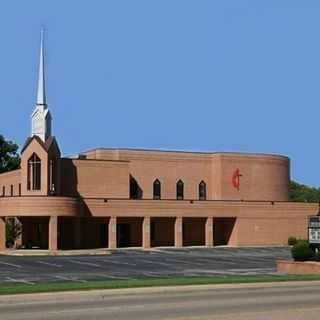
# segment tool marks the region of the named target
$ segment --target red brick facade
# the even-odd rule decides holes
[[[98,149],[82,153],[77,159],[61,158],[57,142],[50,136],[46,142],[35,136],[28,140],[22,151],[21,169],[0,175],[0,249],[5,247],[3,220],[9,217],[17,217],[22,225],[21,246],[55,249],[131,246],[139,246],[147,248],[151,246],[230,245],[234,246],[267,245],[285,245],[289,236],[306,237],[307,217],[317,212],[318,204],[295,203],[289,202],[288,194],[289,178],[289,159],[284,156],[256,154],[226,153],[207,153],[118,149]]]

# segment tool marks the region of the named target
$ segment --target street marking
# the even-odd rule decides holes
[[[170,262],[182,263],[190,265],[191,264],[199,265],[203,265],[203,263],[196,262],[194,261],[186,261],[175,259],[170,258],[168,259],[164,259],[164,260],[169,262],[172,261]]]
[[[101,265],[87,262],[83,262],[75,260],[69,260],[70,262],[81,265],[85,265],[95,267],[101,267]]]
[[[56,275],[54,276],[52,276],[58,279],[68,281],[79,282],[83,283],[87,282],[86,280],[82,279],[78,279],[73,277],[69,277]]]
[[[138,264],[126,262],[113,261],[109,260],[103,260],[104,262],[109,263],[117,264],[122,265],[135,266]]]
[[[143,275],[146,276],[151,277],[149,276],[154,277],[158,277],[163,278],[168,276],[160,274],[156,272],[147,271],[149,272],[143,272]]]
[[[21,265],[11,264],[13,263],[0,262],[0,264],[1,264],[13,267],[18,268],[22,268],[22,266]]]
[[[6,280],[4,281],[8,282],[23,283],[31,285],[33,285],[36,283],[23,279],[15,279],[10,277],[6,277]]]
[[[133,278],[124,276],[118,275],[120,276],[107,275],[107,278],[121,279],[124,280],[136,280]]]
[[[50,263],[42,261],[35,261],[38,263],[45,265],[56,267],[60,268],[64,266],[61,265],[55,264],[54,263]]]
[[[228,269],[229,271],[236,272],[270,272],[268,271],[274,272],[275,270],[275,268],[247,268],[243,269],[245,268],[240,268],[236,269],[232,268],[233,269]]]
[[[102,273],[104,274],[95,274],[95,276],[98,276],[104,278],[119,279],[127,280],[129,279],[136,280],[135,278],[129,277],[118,275],[113,275]]]
[[[185,272],[183,273],[188,274],[195,274],[199,276],[202,275],[207,274],[211,275],[210,274],[216,275],[217,274],[225,275],[224,274],[228,275],[232,275],[237,274],[228,270],[206,270],[192,269],[188,269],[183,271]]]
[[[138,261],[141,262],[148,264],[152,264],[161,265],[167,266],[165,267],[172,266],[168,263],[154,261],[152,261],[141,259]]]

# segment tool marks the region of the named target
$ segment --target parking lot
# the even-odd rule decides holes
[[[0,256],[0,284],[34,284],[42,282],[85,282],[93,280],[137,279],[144,278],[184,277],[201,276],[230,275],[267,275],[276,273],[276,259],[290,259],[290,253],[288,248],[236,248],[218,247],[216,248],[194,248],[172,249],[165,248],[146,251],[132,249],[117,251],[109,255],[91,256],[44,256],[40,257]]]

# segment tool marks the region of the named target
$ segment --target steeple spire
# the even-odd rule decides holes
[[[41,32],[40,56],[39,73],[36,105],[31,117],[31,136],[37,136],[41,138],[45,142],[51,135],[51,126],[52,118],[49,110],[46,104],[45,86],[44,63],[44,48],[43,29]]]
[[[37,97],[37,105],[42,105],[46,106],[45,84],[44,64],[44,30],[41,30],[41,36],[40,53],[39,72],[38,80]]]

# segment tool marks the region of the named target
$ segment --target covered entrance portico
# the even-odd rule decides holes
[[[36,217],[24,216],[19,218],[21,225],[21,243],[20,248],[25,249],[38,249],[54,251],[62,250],[106,248],[113,249],[127,247],[141,247],[147,249],[153,247],[162,247],[205,246],[210,247],[214,245],[216,240],[218,244],[227,244],[233,228],[234,220],[209,217],[205,218],[159,217],[87,217],[80,218],[74,217],[40,216]],[[0,218],[0,241],[1,249],[5,249],[5,218]],[[217,226],[215,223],[216,218],[217,220]]]
[[[251,229],[250,220],[241,216],[241,211],[235,212],[237,207],[243,206],[242,202],[230,204],[226,202],[227,209],[222,210],[222,203],[210,202],[199,202],[174,201],[162,204],[151,200],[112,200],[90,199],[85,201],[77,198],[59,197],[37,197],[8,197],[0,198],[0,248],[5,250],[5,217],[18,217],[22,225],[21,248],[42,249],[53,251],[58,250],[91,249],[99,248],[114,249],[124,247],[141,247],[146,249],[154,247],[212,246],[217,245],[231,245],[236,246],[240,243],[249,244],[255,241],[246,240],[246,233],[241,231],[239,227]],[[252,207],[256,210],[256,204],[249,203]],[[250,233],[258,237],[262,233]],[[258,205],[264,207],[268,205],[264,203]],[[233,217],[229,212],[234,212]],[[167,210],[168,205],[172,206]]]
[[[194,246],[206,246],[210,247],[214,245],[213,226],[213,217],[203,218],[162,217],[125,218],[123,217],[112,217],[109,219],[108,232],[108,244],[110,249],[114,249],[118,247],[131,247],[129,246],[148,248],[166,246],[180,247],[193,245]]]

